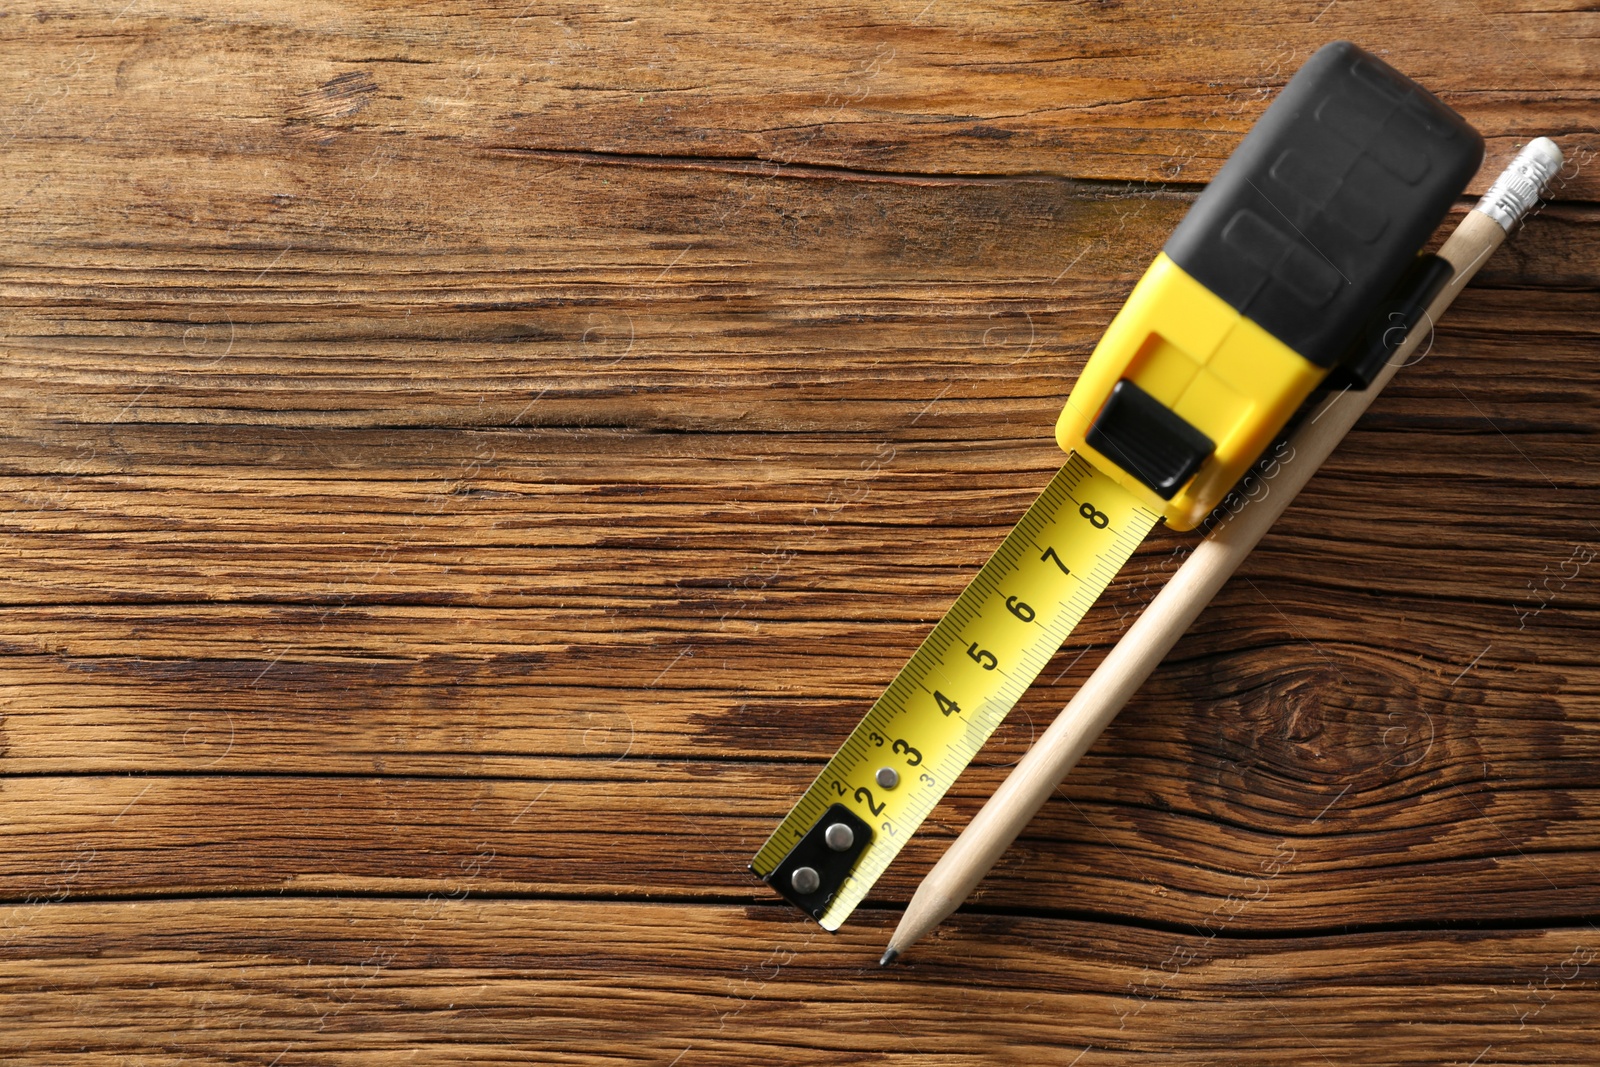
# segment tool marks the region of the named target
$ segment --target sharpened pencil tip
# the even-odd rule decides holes
[[[882,955],[879,962],[881,967],[886,966],[893,962],[898,958],[899,954],[898,950],[889,947]]]

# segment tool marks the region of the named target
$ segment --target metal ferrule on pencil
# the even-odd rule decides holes
[[[1537,202],[1545,185],[1557,175],[1562,163],[1562,154],[1549,137],[1539,137],[1528,143],[1498,177],[1476,206],[1476,210],[1490,217],[1509,233],[1516,224]]]

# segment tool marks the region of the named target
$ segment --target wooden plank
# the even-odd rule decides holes
[[[203,1062],[389,1062],[410,1054],[431,1062],[627,1064],[631,1062],[965,1064],[1012,1062],[1143,1062],[1158,1048],[1175,1064],[1317,1062],[1336,1064],[1465,1064],[1493,1049],[1494,1062],[1583,1063],[1596,1036],[1593,929],[1418,931],[1267,941],[1083,923],[956,921],[963,950],[935,941],[916,965],[882,972],[868,964],[870,928],[829,936],[774,909],[584,902],[486,901],[429,896],[414,901],[287,899],[27,905],[0,942],[0,964],[14,1026],[0,1033],[0,1051],[11,1064],[113,1064],[128,1055]],[[1395,991],[1416,986],[1409,1017],[1394,1017]]]
[[[62,870],[89,855],[72,888],[76,896],[305,892],[445,893],[492,865],[477,883],[487,892],[569,897],[769,900],[744,867],[806,779],[802,769],[771,764],[543,759],[512,779],[482,774],[471,780],[359,775],[29,776],[7,781],[0,890],[10,900],[46,894]],[[1408,922],[1421,891],[1435,921],[1495,923],[1594,912],[1600,881],[1589,858],[1600,794],[1585,782],[1533,780],[1510,759],[1494,777],[1468,779],[1460,769],[1374,784],[1389,768],[1349,768],[1346,753],[1332,753],[1320,784],[1282,783],[1286,760],[1246,756],[1240,749],[1266,731],[1241,729],[1213,744],[1219,752],[1199,768],[1161,757],[1198,747],[1190,723],[1152,730],[1129,758],[1111,741],[1096,767],[1065,790],[1065,802],[1044,814],[978,900],[979,908],[1067,914],[1102,910],[1148,922],[1214,925],[1224,901],[1251,898],[1268,867],[1282,875],[1283,895],[1251,910],[1248,929],[1313,930],[1334,924],[1391,925]],[[974,773],[877,891],[877,899],[903,900],[956,824],[963,824],[997,782],[998,773]],[[1329,812],[1306,814],[1311,798]]]
[[[377,130],[394,132],[384,148],[413,143],[586,159],[737,160],[784,168],[835,167],[874,172],[1009,174],[1043,172],[1106,180],[1206,182],[1288,76],[1322,43],[1352,37],[1435,91],[1486,133],[1494,158],[1507,160],[1530,129],[1562,133],[1594,152],[1592,54],[1600,23],[1580,4],[1487,3],[1465,9],[1410,7],[1379,15],[1357,5],[1310,0],[1269,8],[1236,0],[1210,0],[1162,15],[1119,4],[1068,5],[1021,0],[974,10],[919,0],[796,11],[730,1],[678,11],[641,3],[527,6],[519,2],[474,6],[469,19],[448,3],[411,8],[400,22],[381,4],[348,3],[312,11],[282,0],[229,10],[226,18],[196,19],[178,4],[151,3],[117,16],[71,12],[9,27],[29,62],[12,68],[4,92],[20,132],[45,139],[52,118],[83,134],[164,154],[168,178],[181,174],[181,148],[250,154],[265,175],[293,172],[278,147],[310,155]],[[450,212],[459,200],[438,188],[421,200],[431,214]],[[390,156],[375,145],[350,184],[382,170]],[[1592,200],[1593,173],[1576,179]]]
[[[407,260],[412,237],[382,237],[393,204],[441,182],[455,164],[423,159],[400,166],[346,224],[374,241],[357,247],[290,219],[272,240],[237,241],[214,229],[180,236],[164,218],[123,227],[133,248],[117,262],[85,249],[124,216],[148,214],[137,202],[93,198],[47,183],[29,198],[69,235],[12,249],[0,279],[15,373],[0,387],[0,404],[35,434],[68,427],[75,459],[86,463],[82,422],[137,428],[149,423],[273,425],[283,427],[599,427],[688,431],[889,431],[913,419],[925,435],[989,436],[997,421],[1037,433],[1049,425],[1082,360],[1192,197],[1148,189],[1099,193],[1068,182],[1037,180],[938,184],[772,179],[693,173],[663,178],[650,170],[623,184],[598,251],[568,239],[568,219],[591,212],[593,173],[573,165],[530,186],[509,166],[468,178],[507,203],[503,216],[457,220],[428,229],[431,250]],[[1580,286],[1583,268],[1568,249],[1587,241],[1596,220],[1592,209],[1555,207],[1528,225],[1527,253],[1494,269],[1485,283],[1505,288]],[[1575,323],[1594,311],[1592,292],[1544,292],[1517,312]],[[684,201],[727,205],[728,219],[696,218]],[[775,199],[758,212],[740,203],[749,182]],[[236,216],[246,205],[219,199],[218,217]],[[229,188],[249,187],[248,171],[225,173]],[[784,221],[789,215],[813,220],[800,232]],[[1549,340],[1581,343],[1592,331]]]
[[[1159,1051],[1173,1062],[1389,1064],[1590,1062],[1600,1004],[1592,929],[1379,932],[1351,936],[1256,940],[1094,924],[961,918],[911,966],[882,971],[870,965],[871,926],[826,934],[775,908],[428,898],[407,900],[310,898],[20,905],[0,936],[0,969],[11,1025],[0,1032],[0,1051],[11,1064],[115,1064],[130,1056],[189,1062],[308,1063],[573,1063],[986,1064],[1028,1062],[1134,1064]]]

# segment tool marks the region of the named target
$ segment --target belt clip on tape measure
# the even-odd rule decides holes
[[[1318,385],[1365,388],[1452,272],[1447,262],[1418,253],[1482,161],[1482,136],[1428,92],[1354,44],[1338,41],[1317,51],[1288,83],[1192,206],[1105,332],[1067,399],[1055,431],[1067,462],[753,859],[750,870],[831,931],[845,920],[1158,519],[1178,530],[1192,530],[1218,505]]]

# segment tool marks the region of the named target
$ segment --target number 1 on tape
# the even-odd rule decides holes
[[[1073,454],[905,665],[750,864],[753,871],[832,931],[845,920],[1052,657],[1160,516],[1119,484]]]

